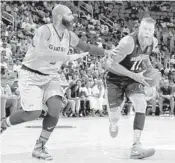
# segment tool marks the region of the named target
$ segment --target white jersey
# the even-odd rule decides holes
[[[60,37],[59,37],[57,32],[54,28],[52,24],[47,24],[47,26],[49,29],[51,34],[49,39],[48,42],[49,43],[47,48],[45,50],[39,51],[36,49],[34,45],[30,47],[23,61],[23,64],[28,67],[32,69],[36,70],[45,74],[56,74],[58,70],[59,71],[62,64],[67,60],[68,56],[70,41],[70,34],[68,30],[66,28],[65,30],[62,38],[60,41]],[[52,52],[48,53],[47,50],[53,51],[53,54]],[[41,59],[40,55],[45,56]]]

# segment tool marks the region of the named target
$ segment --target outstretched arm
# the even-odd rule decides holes
[[[69,55],[68,56],[68,61],[73,61],[84,57],[88,55],[90,53],[86,52],[84,53],[77,54]]]
[[[102,56],[107,55],[110,53],[108,52],[110,51],[106,50],[103,49],[90,44],[88,44],[82,41],[75,33],[70,31],[70,44],[72,47],[76,47],[85,52],[89,52],[90,55],[97,56]]]

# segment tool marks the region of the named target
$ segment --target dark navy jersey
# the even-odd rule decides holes
[[[153,38],[153,40],[152,44],[148,46],[143,50],[141,49],[141,45],[139,44],[138,37],[138,32],[133,32],[135,33],[132,33],[127,36],[125,36],[121,42],[120,40],[119,47],[119,54],[117,55],[126,55],[126,57],[119,63],[123,66],[130,71],[137,72],[135,73],[143,71],[146,67],[144,60],[147,60],[152,52],[157,48],[157,39],[155,38]],[[115,74],[109,71],[108,74],[109,77],[113,77],[117,74]],[[120,48],[121,47],[123,48]]]
[[[124,60],[121,61],[120,64],[129,70],[135,72],[139,72],[143,70],[144,68],[143,61],[152,53],[153,47],[153,43],[149,46],[146,47],[144,51],[142,51],[142,50],[139,43],[138,38],[138,32],[135,32],[130,34],[130,36],[133,38],[134,42],[134,48],[133,52],[125,57]]]

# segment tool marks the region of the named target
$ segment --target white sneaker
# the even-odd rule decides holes
[[[48,161],[53,160],[52,156],[47,152],[47,150],[42,141],[37,140],[37,142],[32,153],[32,157],[39,159],[45,160]]]
[[[153,156],[155,153],[155,149],[153,148],[145,149],[140,147],[142,146],[139,144],[135,145],[131,148],[131,153],[130,158],[133,159],[142,159]]]
[[[118,125],[119,124],[115,123],[116,124],[110,123],[109,128],[109,132],[111,137],[114,138],[118,135]]]

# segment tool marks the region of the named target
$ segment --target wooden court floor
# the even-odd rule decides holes
[[[142,145],[145,147],[153,147],[157,150],[153,157],[143,160],[130,160],[129,157],[130,148],[132,143],[132,135],[133,115],[121,117],[119,134],[117,138],[113,139],[109,136],[108,129],[108,121],[107,117],[103,118],[78,118],[60,119],[59,123],[48,143],[47,146],[54,159],[51,163],[112,163],[138,163],[142,162],[151,163],[175,163],[175,117],[147,117],[144,131],[142,137]],[[44,161],[35,159],[31,157],[31,153],[36,140],[40,134],[41,128],[41,120],[35,120],[37,121],[30,122],[16,126],[10,128],[1,135],[0,134],[1,144],[1,163],[44,163],[49,161]]]

